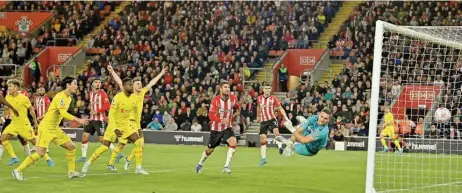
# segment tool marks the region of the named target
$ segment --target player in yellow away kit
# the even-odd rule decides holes
[[[141,78],[135,78],[133,85],[134,93],[132,94],[136,97],[137,107],[137,112],[131,114],[130,121],[134,128],[138,130],[139,135],[142,141],[142,146],[144,150],[144,142],[143,133],[141,127],[141,119],[143,108],[143,104],[145,95],[148,91],[150,89],[156,84],[167,71],[167,68],[165,68],[153,79],[143,88]],[[109,64],[108,69],[112,75],[114,79],[121,89],[123,89],[122,81]],[[125,160],[124,170],[128,170],[132,160],[135,156],[135,151],[133,150],[129,156]],[[113,164],[114,162],[111,158],[110,164],[114,165]],[[118,162],[117,157],[115,161],[116,163]]]
[[[130,79],[123,79],[123,92],[118,93],[113,99],[109,113],[109,124],[103,138],[103,143],[92,155],[84,165],[82,169],[82,173],[87,173],[90,166],[101,154],[108,150],[111,143],[114,143],[118,137],[119,146],[115,147],[111,155],[112,165],[108,164],[107,168],[110,170],[116,170],[113,164],[115,159],[122,148],[127,144],[127,140],[129,140],[134,144],[134,148],[136,161],[136,174],[149,174],[141,167],[143,154],[142,147],[142,141],[139,136],[137,130],[130,124],[130,116],[132,113],[136,113],[137,109],[136,102],[136,96],[132,94],[133,92],[133,81]]]
[[[381,131],[380,136],[380,140],[384,148],[383,152],[387,152],[389,149],[385,140],[385,136],[386,138],[388,136],[394,143],[398,149],[397,153],[402,153],[403,151],[401,147],[398,139],[396,135],[395,137],[395,130],[393,114],[391,112],[389,107],[385,107],[384,112],[385,113],[384,118],[385,122],[383,126],[384,129]]]
[[[12,115],[12,122],[4,130],[1,139],[2,144],[9,155],[11,159],[8,165],[10,166],[20,162],[17,157],[9,140],[14,136],[20,136],[34,145],[36,144],[36,139],[35,134],[28,118],[28,110],[29,110],[34,122],[34,128],[37,129],[38,125],[37,119],[36,115],[29,98],[19,92],[20,86],[20,81],[15,79],[11,79],[7,81],[9,93],[6,97],[6,99],[18,112],[20,116]],[[44,156],[49,166],[53,168],[54,164],[50,158],[46,152]],[[7,113],[10,110],[6,110]]]
[[[51,141],[67,150],[66,157],[68,164],[68,176],[70,179],[83,177],[84,176],[75,171],[75,159],[76,149],[75,145],[71,140],[59,127],[59,125],[63,118],[76,121],[83,125],[88,124],[88,120],[75,117],[67,112],[71,102],[71,96],[78,88],[77,81],[72,77],[65,77],[61,82],[61,86],[64,90],[58,93],[53,99],[46,114],[38,127],[38,141],[36,145],[36,152],[26,158],[12,173],[13,177],[19,180],[24,180],[22,172],[25,168],[32,165],[42,157],[44,156]]]

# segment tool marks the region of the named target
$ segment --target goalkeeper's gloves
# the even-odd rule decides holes
[[[306,122],[304,121],[308,120],[304,117],[302,116],[296,116],[296,118],[299,122],[300,125],[304,123]]]

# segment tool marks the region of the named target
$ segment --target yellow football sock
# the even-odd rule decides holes
[[[49,155],[47,154],[49,153],[45,153],[43,157],[45,160],[50,160],[51,159]]]
[[[6,141],[2,141],[2,146],[3,144],[4,148],[7,152],[11,158],[17,158],[17,157],[11,144],[9,141],[10,140],[4,140]]]
[[[96,150],[92,155],[88,161],[89,162],[91,163],[95,161],[98,157],[109,149],[107,146],[103,145],[100,146],[100,147],[96,149]]]
[[[134,159],[135,157],[135,150],[134,148],[131,152],[131,153],[127,158],[128,161],[130,161]],[[139,140],[141,141],[142,148],[144,151],[144,138],[140,138]]]
[[[68,172],[74,172],[75,170],[75,163],[76,163],[75,161],[76,149],[68,151],[67,151],[66,155],[66,159],[68,163]]]
[[[26,168],[32,165],[38,160],[41,158],[39,154],[35,152],[36,153],[34,153],[26,158],[19,166],[20,167],[16,168],[17,170],[21,172]]]
[[[384,148],[388,148],[388,147],[384,138],[381,138],[380,140]]]
[[[120,152],[120,148],[117,146],[118,147],[114,147],[112,152],[111,157],[109,161],[108,165],[114,165],[115,160],[117,156]]]
[[[135,148],[134,146],[134,148],[136,163],[136,168],[141,167],[142,163],[143,150],[142,147],[142,142],[140,139],[138,140],[134,143]]]
[[[395,138],[394,143],[398,149],[400,152],[401,150],[401,148],[400,143],[398,139],[396,139]]]
[[[135,156],[135,149],[133,149],[130,154],[127,158],[128,161],[134,160],[133,159]]]

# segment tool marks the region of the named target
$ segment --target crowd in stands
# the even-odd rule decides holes
[[[217,85],[222,81],[232,82],[232,94],[239,96],[243,115],[233,122],[236,131],[243,131],[250,121],[256,117],[256,97],[260,90],[260,84],[254,84],[244,88],[242,84],[242,76],[252,76],[248,67],[261,67],[268,59],[268,50],[284,50],[290,48],[310,48],[312,40],[316,40],[322,31],[333,18],[341,3],[337,2],[179,2],[133,2],[120,13],[120,17],[110,21],[108,25],[89,43],[92,47],[105,49],[103,54],[95,56],[87,71],[81,73],[78,78],[81,89],[77,100],[88,101],[88,80],[97,77],[103,80],[105,88],[110,97],[119,91],[106,69],[107,65],[112,65],[121,77],[141,77],[145,84],[161,71],[164,66],[170,70],[160,82],[146,95],[142,126],[149,129],[184,130],[208,130],[208,104],[218,90]],[[89,111],[82,106],[74,111],[84,114]]]
[[[30,35],[26,38],[20,34],[11,32],[5,33],[1,33],[0,38],[0,64],[14,64],[22,66],[26,62],[32,57],[36,55],[40,50],[46,46],[60,46],[75,45],[77,41],[82,39],[84,35],[92,31],[111,10],[113,11],[118,2],[110,2],[100,1],[96,2],[90,1],[81,2],[73,1],[68,2],[58,1],[12,1],[7,4],[5,11],[29,11],[33,12],[46,11],[51,11],[55,12],[55,16],[51,20],[50,26],[42,26],[39,30],[37,36]],[[7,76],[14,72],[13,66],[0,66],[0,76]],[[53,42],[50,45],[49,41]]]
[[[345,64],[342,73],[335,76],[331,83],[316,83],[312,85],[308,84],[300,87],[298,98],[301,105],[306,104],[303,100],[332,106],[335,119],[331,124],[338,129],[334,134],[339,136],[360,135],[368,135],[368,126],[372,69],[375,20],[381,20],[399,25],[412,26],[437,26],[441,25],[454,26],[462,26],[462,4],[458,2],[404,2],[400,1],[386,2],[379,2],[367,1],[358,6],[353,14],[344,23],[339,33],[333,37],[329,43],[329,49],[344,51]],[[402,85],[408,83],[439,84],[445,87],[444,92],[445,97],[442,104],[452,111],[454,120],[446,124],[432,124],[431,128],[438,129],[438,138],[454,138],[453,128],[460,112],[460,78],[459,69],[461,65],[460,50],[454,50],[441,46],[437,49],[425,49],[429,48],[438,48],[432,43],[424,43],[416,39],[412,41],[404,41],[403,37],[395,33],[386,33],[384,39],[383,55],[382,68],[382,72],[380,88],[380,99],[379,122],[383,114],[383,107],[391,105],[391,102],[397,98]],[[397,127],[400,134],[422,137],[421,128],[425,114],[416,115],[412,112],[408,112],[410,121],[403,120],[398,121],[408,124]],[[302,90],[310,90],[316,96],[300,96]],[[430,128],[433,138],[435,132]],[[311,98],[318,98],[312,101]]]
[[[133,2],[90,41],[90,47],[103,48],[104,52],[89,63],[89,69],[79,74],[79,91],[76,96],[75,108],[71,109],[77,115],[88,115],[88,94],[90,86],[88,80],[97,77],[102,80],[109,96],[112,97],[118,89],[106,69],[107,65],[113,65],[120,77],[142,77],[145,84],[165,67],[169,68],[169,73],[146,95],[143,118],[143,127],[150,129],[208,130],[207,119],[208,105],[221,80],[231,81],[233,94],[238,95],[242,108],[242,116],[234,122],[242,130],[255,116],[256,109],[255,98],[260,91],[259,84],[252,84],[244,88],[241,81],[243,76],[251,76],[255,73],[247,68],[252,67],[261,67],[268,59],[268,50],[283,50],[291,48],[309,48],[329,24],[342,2]],[[336,129],[331,135],[354,136],[364,136],[368,134],[375,20],[380,20],[402,25],[462,25],[461,4],[457,2],[376,2],[368,1],[361,4],[344,24],[338,34],[333,37],[329,43],[330,50],[343,50],[345,63],[342,73],[335,75],[332,82],[316,82],[312,84],[308,82],[288,92],[287,97],[282,103],[291,120],[297,125],[295,117],[299,115],[309,116],[318,112],[325,107],[331,108],[335,116],[329,124]],[[457,58],[443,57],[449,54],[449,49],[440,49],[442,57],[423,48],[408,50],[401,56],[393,53],[393,46],[383,48],[385,61],[391,68],[383,69],[384,74],[381,85],[380,112],[397,97],[397,82],[459,82],[449,78],[457,71],[442,71],[442,76],[437,69],[445,69],[461,68],[456,65]],[[102,18],[90,16],[90,10],[101,8],[97,3],[76,3],[69,8],[60,9],[61,16],[54,19],[55,24],[53,28],[42,30],[52,37],[77,37],[88,32]],[[50,80],[44,84],[51,93],[58,91],[59,80]],[[387,45],[395,45],[412,46],[390,39],[394,34],[386,34]],[[454,109],[460,103],[452,96],[445,104]],[[43,9],[56,9],[56,2],[42,4]],[[76,25],[85,26],[80,33],[70,32]],[[424,54],[425,63],[408,62],[409,58],[416,60],[421,59]],[[415,115],[410,117],[417,127],[420,122]],[[80,19],[80,23],[68,20],[74,16]],[[456,84],[450,84],[449,90],[461,87]],[[74,13],[68,13],[77,7],[85,7]],[[420,73],[429,71],[430,76],[423,77]],[[21,5],[23,9],[32,10],[31,6]],[[43,40],[35,42],[35,45],[44,45]],[[34,85],[29,89],[33,92],[38,85]],[[16,7],[23,2],[14,2]],[[455,93],[446,92],[447,97]]]

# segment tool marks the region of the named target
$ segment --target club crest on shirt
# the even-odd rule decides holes
[[[318,132],[316,130],[312,130],[312,134],[316,136],[318,136]]]
[[[65,102],[64,99],[60,99],[60,106],[64,107],[65,106]]]

